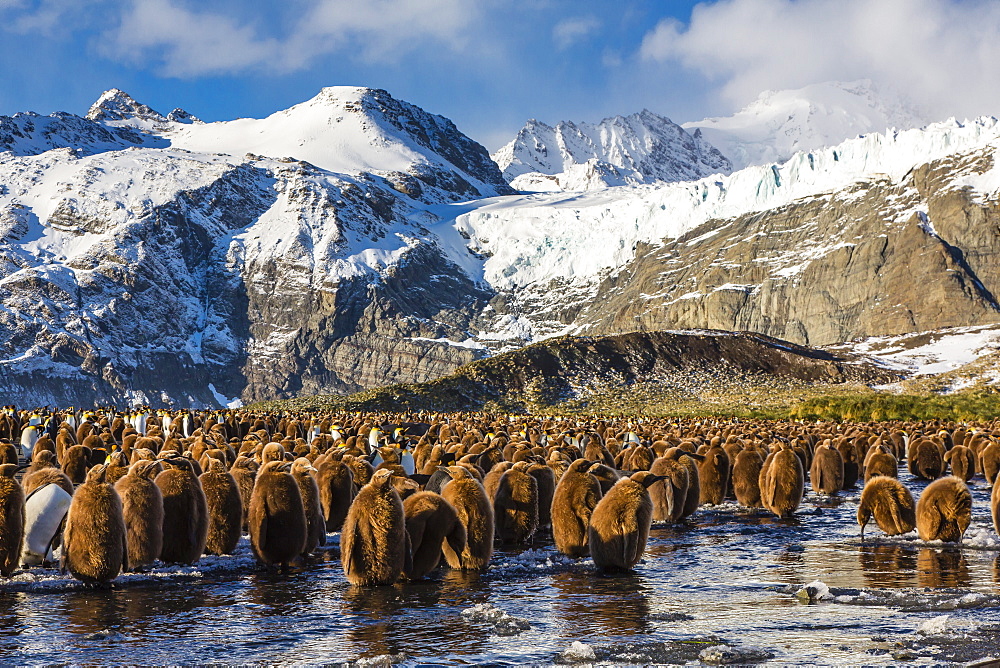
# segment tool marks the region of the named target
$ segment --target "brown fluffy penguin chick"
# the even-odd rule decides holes
[[[110,454],[106,476],[107,481],[113,485],[121,478],[127,474],[129,469],[129,465],[126,455],[121,451],[116,451]]]
[[[701,456],[678,447],[674,447],[667,450],[665,456],[676,460],[685,466],[688,472],[688,486],[682,514],[676,521],[682,521],[697,511],[700,503],[700,473],[698,465],[698,460]]]
[[[862,474],[862,465],[859,451],[857,446],[851,440],[846,440],[835,446],[842,458],[844,473],[842,489],[854,489],[857,483]]]
[[[206,499],[198,478],[195,474],[191,460],[181,457],[172,457],[161,460],[164,470],[156,476],[155,482],[162,494],[164,507],[163,542],[160,559],[168,563],[195,564],[204,552],[208,528],[208,512]]]
[[[494,498],[494,509],[496,525],[496,534],[503,544],[525,544],[530,542],[538,528],[538,490],[537,481],[527,471],[531,464],[527,461],[522,461],[515,464],[501,476]]]
[[[873,478],[879,476],[883,476],[895,478],[898,477],[898,462],[893,454],[884,446],[878,446],[877,450],[874,447],[866,459],[865,470],[865,484]]]
[[[689,480],[688,467],[679,461],[668,456],[663,456],[656,459],[650,468],[651,473],[665,478],[649,487],[649,492],[653,506],[653,520],[658,521],[679,522],[683,514],[688,492]]]
[[[247,531],[247,516],[251,497],[257,473],[257,462],[250,458],[240,454],[236,459],[230,469],[239,490],[243,511],[243,530]]]
[[[842,455],[828,440],[815,449],[810,474],[810,483],[815,494],[832,495],[842,491],[844,479],[844,464]]]
[[[595,476],[599,483],[602,491],[602,497],[610,488],[616,484],[621,477],[616,470],[602,463],[598,462],[592,464],[588,470],[591,475]]]
[[[730,460],[725,450],[720,446],[714,446],[704,453],[705,459],[698,464],[699,472],[700,490],[699,505],[707,504],[718,505],[723,503],[728,493],[728,486],[730,475]]]
[[[207,554],[221,555],[230,554],[235,550],[242,533],[244,511],[238,483],[221,460],[214,458],[207,458],[207,470],[198,478],[205,496],[208,515],[208,528],[205,549]]]
[[[466,541],[465,529],[454,508],[438,494],[424,491],[412,495],[404,501],[404,511],[406,527],[412,549],[412,565],[407,577],[411,580],[421,579],[436,568],[441,560],[445,542],[453,553],[459,554],[465,549]]]
[[[131,570],[142,570],[151,566],[160,555],[163,541],[163,499],[159,488],[153,480],[163,470],[159,461],[140,460],[130,466],[128,473],[114,484],[121,500],[126,531],[126,541],[128,552],[128,565]]]
[[[756,448],[749,448],[742,451],[736,456],[733,466],[732,478],[733,482],[733,491],[738,503],[748,508],[761,508],[760,474],[763,464],[763,459]]]
[[[942,476],[945,470],[945,465],[942,451],[939,445],[928,439],[922,439],[912,446],[908,455],[908,466],[911,473],[920,478],[928,480],[934,480]]]
[[[589,555],[588,527],[593,510],[602,497],[601,487],[597,479],[587,471],[593,463],[586,459],[578,459],[571,463],[557,484],[554,494],[551,508],[552,530],[555,546],[559,552],[574,558],[583,557]]]
[[[493,505],[480,482],[474,478],[469,470],[460,466],[450,466],[445,469],[453,479],[444,486],[441,496],[453,506],[466,531],[466,548],[460,552],[454,550],[446,543],[441,544],[446,561],[451,568],[482,571],[488,567],[493,551],[493,543],[495,526]]]
[[[406,526],[403,504],[392,484],[393,472],[388,469],[381,469],[374,473],[370,482],[359,491],[352,504],[341,533],[341,561],[346,578],[352,585],[363,586],[392,585],[411,567],[410,547]]]
[[[927,486],[919,498],[916,509],[917,529],[921,539],[925,541],[940,540],[946,542],[960,542],[971,521],[972,496],[964,481],[954,476],[948,476],[936,480]]]
[[[994,486],[997,476],[1000,475],[1000,443],[996,442],[991,442],[981,451],[981,469],[983,474],[989,485]]]
[[[909,490],[894,477],[884,476],[877,476],[868,480],[862,492],[857,513],[857,520],[861,528],[861,535],[863,540],[866,525],[873,516],[877,525],[886,535],[893,536],[912,531],[916,525],[915,502]]]
[[[74,486],[67,476],[60,469],[53,467],[45,467],[25,474],[21,482],[22,487],[26,497],[39,488],[51,483],[57,484],[72,496],[74,492]]]
[[[482,481],[483,486],[488,498],[493,502],[494,501],[500,480],[505,473],[512,468],[514,462],[508,461],[501,461],[496,464],[487,472]]]
[[[779,517],[788,517],[797,509],[802,499],[804,487],[804,474],[802,461],[792,448],[786,444],[770,455],[762,468],[760,481],[761,501],[764,507]]]
[[[551,527],[551,507],[556,483],[554,471],[547,465],[536,461],[528,467],[527,473],[535,478],[538,488],[538,528]]]
[[[303,503],[303,507],[307,522],[307,537],[302,554],[306,556],[318,547],[326,544],[326,526],[321,507],[319,489],[313,474],[316,470],[308,459],[304,457],[299,457],[294,461],[290,472],[298,483]]]
[[[17,464],[0,464],[0,575],[9,578],[18,565],[22,551],[25,527],[25,495],[21,487],[15,480],[14,476],[18,469]]]
[[[106,479],[106,466],[102,464],[94,467],[90,470],[84,483],[75,491],[68,511],[63,537],[63,568],[71,573],[74,578],[90,584],[106,583],[115,578],[123,569],[128,567],[126,533],[121,500],[114,488]]]
[[[264,464],[258,472],[248,513],[248,519],[251,548],[258,560],[265,564],[286,566],[302,553],[307,538],[307,523],[297,482],[288,471],[291,467],[291,463],[275,460]]]
[[[963,445],[956,445],[944,455],[945,460],[950,465],[953,475],[967,482],[975,475],[976,469],[976,460],[975,453],[969,448]]]
[[[18,464],[20,455],[18,447],[8,441],[2,441],[0,444],[0,465],[7,464]]]
[[[591,517],[588,533],[591,555],[597,568],[601,570],[631,570],[639,561],[645,549],[652,518],[652,503],[647,490],[649,486],[662,479],[649,471],[641,471],[619,481],[598,503]]]
[[[65,453],[64,459],[61,463],[64,472],[74,485],[82,484],[85,481],[92,449],[82,445],[74,445],[67,449]]]
[[[316,476],[319,490],[321,506],[327,532],[335,532],[340,531],[357,490],[355,485],[353,471],[342,461],[329,458],[319,465]]]

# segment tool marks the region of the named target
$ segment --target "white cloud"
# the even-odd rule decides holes
[[[735,105],[745,104],[763,90],[793,88],[823,81],[869,78],[895,87],[936,114],[971,116],[985,113],[1000,114],[1000,3],[984,0],[955,1],[939,0],[722,0],[695,6],[688,26],[670,18],[662,21],[644,37],[639,53],[644,61],[673,65],[677,62],[721,84],[720,93]]]
[[[458,51],[466,45],[469,26],[478,15],[478,3],[449,0],[304,0],[297,9],[301,17],[287,33],[279,36],[265,34],[255,25],[228,14],[190,9],[176,0],[132,0],[130,7],[124,12],[120,27],[113,32],[107,51],[111,54],[139,60],[160,60],[165,75],[183,77],[236,72],[260,68],[283,72],[301,69],[317,56],[337,52],[367,61],[398,61],[415,48],[428,44]]]
[[[588,16],[584,17],[575,17],[562,20],[555,25],[552,32],[554,42],[559,50],[564,50],[595,33],[601,26],[601,22],[595,17]]]
[[[217,14],[192,11],[166,0],[135,0],[116,33],[112,48],[120,54],[139,60],[147,57],[150,51],[157,53],[162,61],[165,74],[180,77],[234,71],[276,58],[280,45],[273,38],[260,38],[252,27],[240,24],[232,18]]]

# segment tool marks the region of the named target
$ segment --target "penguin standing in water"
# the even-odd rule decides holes
[[[14,477],[18,469],[17,464],[0,464],[0,574],[4,577],[10,577],[18,565],[22,551],[25,527],[25,496],[23,490]]]
[[[494,500],[494,509],[496,525],[496,532],[502,543],[513,544],[529,543],[538,527],[538,491],[537,480],[526,471],[532,464],[526,460],[515,464],[500,477]]]
[[[593,511],[602,496],[601,488],[597,479],[587,471],[593,462],[581,458],[572,462],[557,484],[553,498],[551,512],[553,538],[558,551],[571,557],[577,558],[589,555],[588,529]]]
[[[412,558],[412,565],[407,577],[411,580],[421,579],[437,567],[442,557],[442,547],[446,542],[453,553],[459,554],[465,549],[466,539],[465,529],[454,508],[437,493],[422,491],[409,496],[403,503],[407,534],[411,542]]]
[[[648,471],[639,471],[628,478],[624,478],[614,485],[596,506],[592,515],[589,530],[590,551],[596,567],[602,571],[621,570],[631,570],[639,561],[645,549],[652,520],[652,503],[648,491],[650,486],[663,478]]]
[[[965,482],[954,476],[947,476],[936,480],[927,486],[921,495],[916,508],[917,521],[916,525],[920,538],[925,541],[940,540],[946,542],[960,542],[971,521],[972,496]]]
[[[333,532],[340,531],[354,497],[357,492],[352,471],[342,460],[328,457],[317,468],[316,480],[319,489],[320,501],[327,532]]]
[[[168,563],[194,564],[199,560],[205,549],[208,529],[208,511],[205,496],[190,460],[183,457],[169,457],[161,460],[166,469],[156,477],[155,482],[162,494],[164,508],[163,541],[160,559]]]
[[[352,504],[344,524],[341,536],[341,561],[346,578],[351,584],[361,586],[392,585],[411,569],[410,541],[406,529],[405,515],[402,501],[392,484],[393,472],[387,468],[375,471],[370,482],[359,491]]]
[[[772,452],[765,461],[760,474],[761,501],[764,507],[780,518],[791,516],[801,503],[804,489],[804,470],[802,460],[788,444],[782,444],[776,452]]]
[[[736,455],[733,467],[733,490],[738,503],[748,508],[761,508],[760,472],[763,465],[763,459],[755,446],[742,451]]]
[[[154,481],[163,468],[159,461],[151,460],[140,460],[131,465],[127,474],[118,480],[115,487],[122,502],[123,514],[126,530],[126,541],[128,552],[128,567],[133,570],[141,570],[151,567],[161,552],[163,541],[164,510],[162,493]]]
[[[493,552],[493,544],[495,525],[493,506],[481,483],[473,477],[469,470],[461,466],[451,466],[444,469],[453,479],[444,486],[441,496],[453,506],[466,531],[466,548],[460,552],[454,550],[446,543],[442,545],[446,561],[451,568],[467,570],[483,571],[487,569]]]
[[[208,515],[207,537],[205,547],[206,553],[218,555],[231,554],[235,549],[241,537],[244,511],[239,487],[234,477],[226,468],[225,464],[220,459],[208,458],[208,469],[198,478],[205,496]]]
[[[284,569],[302,553],[307,539],[307,523],[298,484],[289,472],[292,463],[276,460],[265,463],[259,470],[251,499],[248,517],[251,547],[258,560],[267,565],[279,565]]]
[[[810,482],[814,492],[818,494],[833,495],[841,491],[844,483],[844,464],[843,457],[840,451],[832,446],[828,440],[815,450],[810,473]]]
[[[303,555],[308,555],[319,546],[326,545],[326,526],[321,507],[319,489],[317,483],[312,474],[316,470],[307,458],[301,457],[295,460],[291,468],[291,473],[299,487],[303,503],[303,507],[307,522],[307,538],[303,550]]]
[[[861,537],[864,538],[864,529],[873,515],[878,527],[890,537],[912,531],[916,525],[916,513],[914,500],[909,490],[894,477],[884,476],[876,476],[869,479],[862,492],[857,513],[857,519],[861,529]]]
[[[126,535],[121,500],[113,487],[106,479],[106,465],[94,466],[88,473],[85,483],[76,490],[69,509],[63,536],[63,569],[68,571],[77,579],[89,584],[107,583],[116,577],[124,568],[128,569]]]

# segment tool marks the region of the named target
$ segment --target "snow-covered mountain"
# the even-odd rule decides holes
[[[697,328],[751,330],[809,345],[1000,322],[1000,271],[994,257],[1000,242],[1000,124],[993,118],[857,137],[827,148],[793,154],[787,161],[681,181],[566,193],[513,194],[485,149],[460,133],[451,122],[373,89],[329,88],[313,99],[266,118],[204,124],[180,109],[164,116],[116,90],[104,94],[86,118],[65,114],[0,117],[0,393],[18,403],[78,404],[95,401],[217,404],[357,389],[434,378],[486,353],[556,334]]]
[[[863,134],[884,132],[889,129],[902,130],[922,127],[932,120],[914,104],[906,100],[893,90],[868,80],[850,82],[826,82],[792,90],[766,91],[753,102],[732,116],[712,118],[682,124],[685,129],[699,131],[730,160],[735,168],[784,162],[797,152],[832,146]]]
[[[645,110],[637,114],[607,118],[596,124],[562,121],[554,127],[531,119],[512,141],[492,155],[507,181],[521,191],[588,190],[610,186],[646,184],[691,180],[716,173],[728,173],[732,167],[722,154],[702,138],[699,132],[689,133],[667,118]]]

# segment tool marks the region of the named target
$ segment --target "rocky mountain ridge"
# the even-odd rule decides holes
[[[525,191],[584,190],[613,186],[663,183],[692,180],[716,173],[729,173],[732,169],[730,162],[697,131],[690,133],[667,118],[645,110],[635,114],[607,118],[595,124],[564,121],[553,127],[532,118],[520,131],[515,138],[491,156],[502,169],[504,178],[516,189]]]
[[[92,120],[66,114],[0,118],[6,142],[0,150],[0,392],[19,404],[148,403],[154,405],[221,405],[308,394],[343,394],[387,384],[428,381],[479,358],[551,336],[701,328],[752,330],[799,344],[837,343],[857,337],[997,322],[996,243],[1000,132],[996,119],[934,124],[920,130],[864,136],[827,149],[798,153],[787,162],[677,183],[610,188],[584,193],[513,195],[485,150],[447,121],[373,89],[334,88],[267,118],[204,124],[179,111],[165,116],[113,90],[91,109]]]

